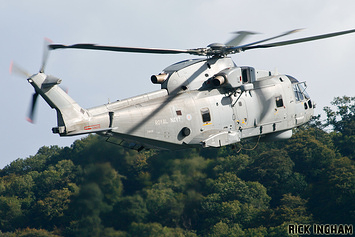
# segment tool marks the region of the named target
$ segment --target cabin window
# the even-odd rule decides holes
[[[279,107],[283,107],[284,105],[283,101],[282,96],[278,96],[277,98],[276,96],[276,106]]]
[[[203,108],[202,110],[201,108],[201,113],[203,122],[206,123],[210,122],[211,120],[210,112],[208,108]]]
[[[249,81],[249,77],[247,69],[242,69],[242,77],[243,83],[247,83]]]

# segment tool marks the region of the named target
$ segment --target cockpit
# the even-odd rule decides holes
[[[314,107],[310,99],[310,97],[306,91],[306,89],[307,87],[305,82],[300,82],[295,78],[291,76],[287,75],[287,76],[290,80],[292,84],[295,96],[296,102],[304,101],[308,101],[308,103],[305,103],[305,109]]]
[[[303,101],[305,98],[306,100],[310,99],[310,97],[306,91],[306,89],[307,87],[305,82],[300,82],[295,78],[289,75],[286,76],[290,79],[290,80],[292,84],[295,95],[296,101]]]

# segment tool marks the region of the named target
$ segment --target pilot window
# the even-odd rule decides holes
[[[302,83],[299,83],[298,86],[301,92],[306,99],[309,99],[310,98],[307,92],[306,91],[306,85],[303,81]]]
[[[279,107],[283,107],[284,105],[283,101],[282,96],[279,96],[275,98],[276,100],[276,106]]]
[[[210,112],[208,108],[203,108],[202,110],[201,108],[201,113],[203,122],[206,123],[210,122],[211,120]]]
[[[293,87],[295,95],[296,101],[301,101],[305,98],[304,97],[298,86],[298,84],[293,84]]]
[[[306,91],[305,90],[305,83],[296,83],[298,84],[293,84],[293,87],[295,95],[296,101],[301,101],[305,99],[309,99],[310,98]]]

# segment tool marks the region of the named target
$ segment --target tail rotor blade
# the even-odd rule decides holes
[[[42,64],[39,72],[42,73],[43,73],[49,56],[49,45],[53,43],[53,41],[48,38],[45,38],[44,43],[43,56],[42,60]]]
[[[10,74],[14,73],[15,74],[28,78],[32,75],[29,73],[24,69],[12,61],[11,60],[9,71]]]
[[[35,109],[38,97],[39,94],[36,92],[33,94],[31,106],[30,110],[29,115],[26,120],[31,123],[34,123],[34,117]]]

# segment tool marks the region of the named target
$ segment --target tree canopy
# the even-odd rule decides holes
[[[18,159],[0,170],[0,236],[217,236],[287,236],[286,226],[290,223],[317,224],[351,224],[355,223],[355,97],[336,97],[329,107],[324,108],[327,115],[325,123],[316,119],[308,125],[295,129],[292,139],[282,141],[261,143],[253,150],[238,148],[252,146],[251,141],[240,144],[214,149],[193,149],[178,151],[144,151],[140,153],[107,143],[101,136],[92,135],[76,141],[69,147],[62,148],[55,146],[40,148],[36,155],[23,159]]]

